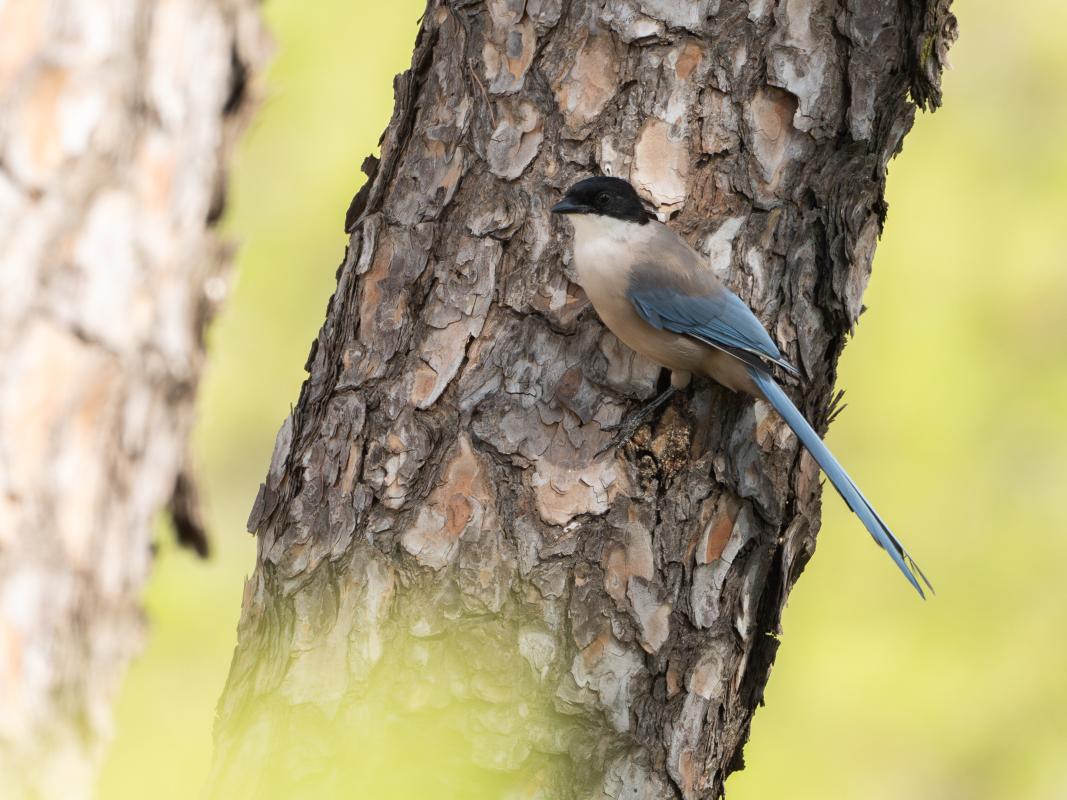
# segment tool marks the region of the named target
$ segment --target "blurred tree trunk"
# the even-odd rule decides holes
[[[245,104],[251,67],[262,58],[265,45],[254,0],[132,0],[128,2],[8,0],[0,3],[0,443],[0,793],[7,797],[86,797],[92,795],[97,767],[109,736],[112,701],[125,668],[139,647],[144,632],[139,598],[151,564],[151,541],[156,514],[169,503],[180,539],[204,552],[206,545],[196,514],[195,490],[184,461],[204,352],[203,328],[226,291],[229,250],[214,231],[224,203],[225,162]]]
[[[734,0],[628,0],[603,4],[550,0],[430,3],[422,20],[410,71],[397,78],[395,112],[345,225],[352,236],[297,406],[284,425],[248,526],[258,534],[258,566],[247,584],[237,650],[220,705],[213,790],[218,797],[308,796],[312,790],[364,785],[376,768],[363,751],[393,730],[438,725],[456,733],[399,759],[397,773],[455,769],[432,752],[442,747],[487,769],[485,780],[539,797],[716,798],[740,757],[776,651],[780,609],[812,550],[819,519],[819,473],[788,430],[766,407],[702,383],[623,453],[595,458],[606,426],[655,389],[659,370],[628,352],[600,324],[569,273],[568,232],[547,210],[573,180],[597,171],[628,177],[754,308],[807,379],[794,392],[811,418],[826,420],[839,352],[857,317],[883,220],[886,169],[920,107],[940,104],[940,73],[956,28],[946,0],[891,3]],[[422,790],[396,796],[475,796],[400,774]]]

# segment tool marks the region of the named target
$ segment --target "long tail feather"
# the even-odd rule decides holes
[[[925,600],[925,595],[919,580],[933,593],[933,587],[921,570],[851,479],[787,395],[768,373],[755,366],[749,366],[748,371],[762,393],[795,433],[810,453],[850,508],[861,520],[873,538],[890,556],[911,584]]]

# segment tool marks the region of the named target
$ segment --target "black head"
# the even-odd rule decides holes
[[[614,177],[598,176],[584,179],[570,187],[564,198],[550,210],[555,214],[591,214],[608,216],[641,224],[647,223],[652,216],[646,209],[632,185],[624,179]]]

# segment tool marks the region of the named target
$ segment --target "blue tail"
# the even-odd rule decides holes
[[[933,587],[917,565],[851,479],[787,395],[768,373],[755,366],[748,366],[748,372],[765,397],[791,428],[811,454],[850,508],[861,520],[873,538],[890,556],[912,585],[925,600],[925,595],[917,577],[933,592]]]

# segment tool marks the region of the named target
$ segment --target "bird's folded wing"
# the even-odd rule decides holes
[[[640,316],[653,327],[692,337],[737,355],[748,354],[778,365],[796,375],[797,371],[783,356],[773,340],[753,313],[739,297],[717,283],[709,273],[687,275],[681,278],[652,264],[640,264],[633,270],[627,296]]]

